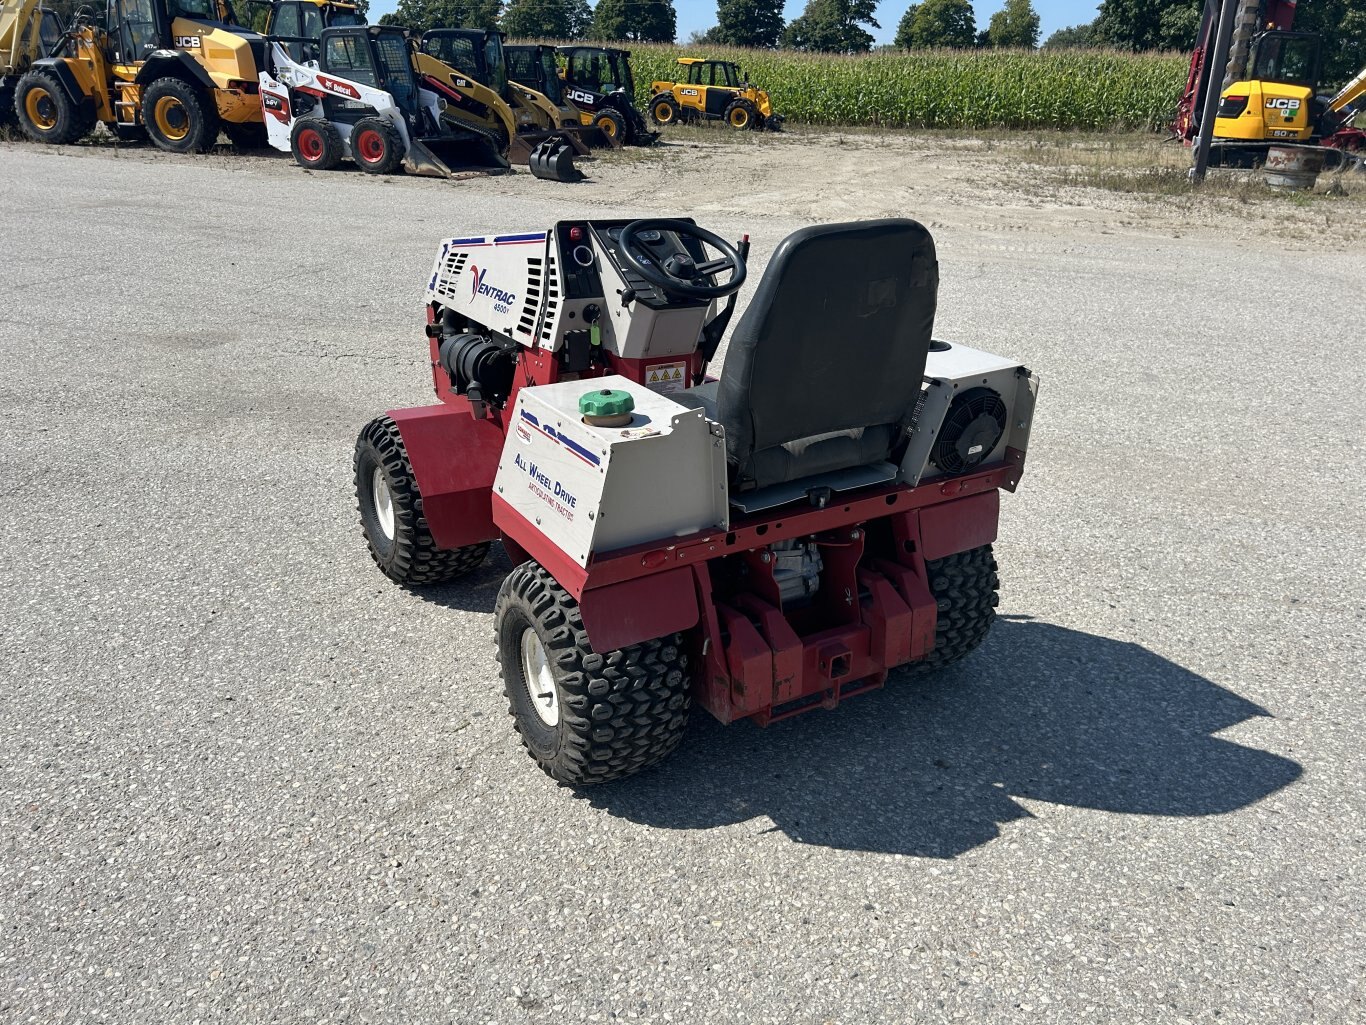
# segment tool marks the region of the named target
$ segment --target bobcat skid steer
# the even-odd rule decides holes
[[[513,565],[495,604],[496,651],[514,725],[531,755],[552,778],[573,785],[618,779],[658,761],[678,746],[694,703],[726,723],[749,718],[763,725],[885,685],[896,666],[931,671],[962,659],[981,644],[993,622],[998,583],[994,553],[1001,490],[1014,491],[1022,478],[1038,379],[1016,361],[932,338],[939,276],[930,232],[914,220],[878,220],[803,228],[780,243],[731,339],[718,380],[705,375],[729,325],[746,271],[747,241],[733,244],[688,220],[580,219],[525,233],[451,238],[442,244],[427,284],[426,332],[437,402],[388,412],[362,429],[354,453],[355,484],[364,536],[381,571],[407,587],[442,583],[478,567],[498,540]]]
[[[348,157],[368,173],[392,174],[400,166],[415,175],[449,177],[465,172],[501,173],[507,170],[506,146],[474,126],[454,123],[443,116],[445,101],[438,92],[424,87],[414,72],[407,29],[383,26],[342,26],[323,29],[318,42],[318,60],[296,63],[285,48],[291,37],[271,37],[267,69],[260,74],[260,97],[271,147],[292,153],[302,168],[327,171]]]

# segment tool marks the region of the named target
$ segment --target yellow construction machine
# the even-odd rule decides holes
[[[58,53],[36,60],[15,86],[15,108],[21,130],[36,142],[74,143],[102,122],[122,138],[149,137],[157,147],[174,152],[205,152],[216,142],[220,129],[235,141],[258,141],[263,129],[258,92],[258,69],[264,58],[264,38],[240,25],[230,0],[108,0],[103,23],[85,9],[73,22]]]
[[[533,152],[545,141],[561,140],[573,153],[584,154],[589,152],[575,114],[564,114],[545,94],[509,79],[501,31],[464,28],[440,28],[423,33],[414,58],[416,73],[441,84],[446,90],[446,106],[444,116],[475,125],[497,136],[512,163],[527,164]]]
[[[680,58],[676,61],[685,71],[685,81],[656,81],[652,83],[649,113],[655,124],[662,126],[685,120],[722,120],[735,129],[779,129],[784,118],[773,111],[769,94],[749,83],[741,69],[731,61]]]
[[[0,124],[7,124],[13,118],[15,89],[20,77],[29,70],[34,62],[50,54],[62,40],[63,28],[59,17],[55,11],[43,8],[38,0],[3,0],[0,4]]]

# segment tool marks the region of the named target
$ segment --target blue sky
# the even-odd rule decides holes
[[[1094,19],[1098,4],[1085,0],[1032,0],[1041,18],[1041,41],[1058,28],[1089,22]],[[673,0],[678,16],[678,38],[685,41],[694,30],[702,31],[715,24],[716,0]],[[913,0],[887,0],[878,5],[877,18],[882,28],[873,32],[879,43],[891,43],[901,16]],[[978,29],[984,29],[992,14],[1004,6],[1004,0],[979,0],[974,5]],[[395,9],[396,0],[372,0],[370,9],[372,20]],[[789,20],[800,15],[805,6],[805,0],[790,0],[786,4],[786,15]]]

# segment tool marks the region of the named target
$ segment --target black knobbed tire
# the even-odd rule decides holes
[[[297,164],[307,169],[324,171],[334,169],[343,160],[345,149],[339,130],[330,122],[316,118],[304,118],[296,122],[291,134],[291,150]]]
[[[350,140],[353,160],[366,172],[372,174],[389,174],[397,169],[404,155],[404,144],[398,130],[388,121],[380,118],[368,117],[360,119],[353,127]]]
[[[616,109],[606,108],[594,115],[593,125],[600,130],[609,140],[613,140],[618,143],[625,143],[630,141],[626,120]]]
[[[440,585],[470,572],[483,563],[489,551],[488,541],[453,549],[440,549],[433,539],[423,512],[422,499],[397,425],[386,415],[372,421],[359,433],[354,454],[355,487],[362,528],[370,552],[378,567],[392,580],[406,586]]]
[[[141,109],[143,123],[153,144],[165,151],[179,153],[206,153],[216,143],[220,127],[220,119],[212,102],[202,95],[198,89],[182,79],[165,77],[154,81],[144,90]]]
[[[27,72],[21,77],[15,90],[14,109],[21,131],[33,141],[57,145],[75,143],[94,128],[94,117],[70,98],[55,75],[40,70]]]
[[[991,544],[927,562],[930,589],[937,601],[937,619],[934,649],[927,658],[913,664],[911,669],[920,674],[934,672],[960,660],[977,648],[985,639],[995,619],[995,610],[998,604],[999,578]]]
[[[762,120],[755,105],[747,99],[737,99],[729,104],[726,108],[723,115],[726,122],[733,128],[740,130],[756,129]]]
[[[608,782],[639,772],[673,753],[683,736],[690,712],[689,660],[681,633],[597,654],[590,646],[577,603],[543,567],[533,561],[518,565],[502,585],[495,608],[496,649],[510,714],[526,749],[547,774],[560,783],[575,785]]]
[[[663,126],[672,125],[680,119],[680,109],[678,105],[670,94],[662,94],[655,97],[651,102],[649,110],[651,118],[656,125]]]
[[[224,122],[223,129],[234,149],[243,152],[249,152],[263,149],[269,146],[266,126],[262,123],[256,122],[236,123]]]

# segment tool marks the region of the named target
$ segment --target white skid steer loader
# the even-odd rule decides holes
[[[318,61],[295,62],[284,46],[293,40],[272,36],[267,69],[260,73],[260,94],[269,143],[276,149],[292,153],[299,166],[314,170],[329,170],[348,158],[373,175],[393,173],[401,164],[411,174],[447,178],[463,172],[501,173],[509,168],[506,156],[494,138],[471,125],[457,124],[442,116],[445,99],[421,85],[413,70],[407,30],[390,26],[346,26],[324,29],[318,42]]]

